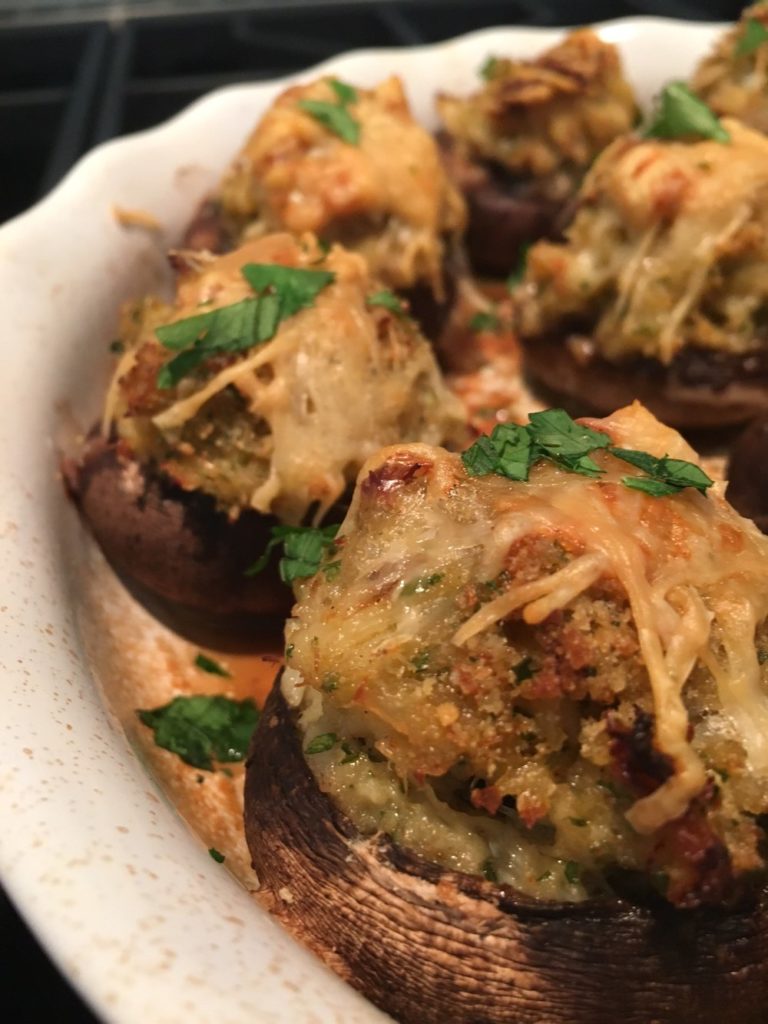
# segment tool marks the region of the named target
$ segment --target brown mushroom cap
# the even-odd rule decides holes
[[[523,247],[535,240],[558,236],[564,209],[571,202],[557,202],[542,195],[536,179],[517,178],[487,161],[469,159],[461,153],[451,138],[444,132],[438,134],[438,140],[448,172],[467,202],[468,222],[464,242],[470,264],[476,272],[494,277],[506,277],[517,267]]]
[[[613,1024],[764,1024],[768,1002],[768,895],[764,892],[736,911],[683,911],[635,906],[618,900],[572,904],[533,901],[507,888],[431,865],[398,848],[386,837],[362,838],[319,789],[308,767],[278,677],[253,739],[246,767],[245,830],[254,865],[270,908],[288,930],[342,977],[403,1024]]]
[[[737,356],[699,349],[683,348],[668,367],[653,359],[637,357],[621,362],[610,362],[598,354],[587,338],[552,334],[523,339],[525,367],[531,377],[557,395],[571,399],[573,412],[606,414],[637,399],[668,425],[681,429],[720,428],[741,423],[768,411],[768,355],[751,353]]]
[[[242,613],[286,614],[291,605],[291,592],[280,580],[274,563],[254,579],[244,576],[244,571],[263,553],[270,537],[270,528],[276,520],[248,510],[231,522],[206,495],[181,490],[119,451],[118,445],[94,436],[79,463],[65,468],[69,489],[91,531],[110,562],[120,571],[165,600],[220,616]]]

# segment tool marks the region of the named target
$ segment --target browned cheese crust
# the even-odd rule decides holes
[[[768,904],[764,892],[751,904],[726,912],[642,908],[617,901],[574,904],[538,903],[510,889],[430,865],[407,854],[382,837],[362,838],[319,790],[303,756],[298,735],[277,683],[269,698],[246,763],[245,834],[266,902],[279,921],[343,978],[403,1024],[572,1024],[688,1024],[764,1024],[768,987]]]

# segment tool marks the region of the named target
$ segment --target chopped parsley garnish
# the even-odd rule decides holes
[[[178,696],[164,706],[151,710],[140,710],[136,712],[142,723],[154,731],[154,738],[157,745],[176,754],[186,763],[203,770],[212,771],[214,762],[238,762],[244,759],[248,744],[261,714],[252,700],[236,701],[221,695]]]
[[[576,827],[582,828],[587,826],[588,822],[587,818],[579,817],[570,817],[570,822]]]
[[[338,136],[346,143],[354,145],[358,144],[360,136],[360,125],[351,115],[347,109],[349,104],[357,101],[358,95],[354,88],[336,79],[331,79],[329,83],[337,97],[337,103],[310,99],[299,100],[298,106],[326,128]]]
[[[576,884],[580,881],[581,871],[579,866],[575,861],[569,860],[565,862],[564,870],[564,874],[567,882],[572,885]]]
[[[335,276],[331,271],[287,267],[276,264],[246,264],[241,269],[241,274],[258,295],[254,297],[158,327],[155,334],[165,348],[178,352],[158,373],[157,384],[158,389],[172,388],[207,359],[218,354],[236,354],[271,340],[281,322],[303,309],[311,306],[321,290],[334,280]]]
[[[245,575],[251,577],[266,569],[272,549],[283,545],[283,554],[279,562],[279,571],[281,579],[288,584],[295,580],[313,576],[320,570],[322,561],[326,554],[335,551],[334,539],[339,528],[338,523],[319,528],[311,527],[274,526],[271,530],[271,539],[261,557],[246,571]],[[338,563],[332,563],[325,568],[330,569]],[[330,575],[330,579],[338,573],[336,569]]]
[[[497,872],[491,859],[489,857],[483,864],[481,870],[483,875],[487,881],[495,883],[499,881]]]
[[[195,666],[207,673],[227,678],[231,677],[231,673],[216,661],[199,651],[194,661]]]
[[[404,585],[401,591],[401,596],[408,596],[423,593],[435,586],[443,579],[443,573],[435,573],[427,576],[420,577]]]
[[[645,137],[665,139],[674,139],[692,135],[714,140],[723,143],[730,143],[730,135],[710,108],[700,98],[696,96],[684,82],[673,82],[666,86],[659,97],[658,107],[652,120],[644,132]]]
[[[520,248],[517,266],[509,275],[507,279],[506,286],[508,291],[512,292],[517,286],[521,284],[524,278],[526,270],[528,254],[530,248],[530,244],[525,244]]]
[[[226,858],[224,854],[223,854],[215,848],[211,847],[208,851],[213,860],[220,864],[224,862]]]
[[[429,650],[423,650],[414,655],[410,662],[410,664],[417,676],[421,676],[428,670],[430,661],[430,654]]]
[[[285,655],[286,659],[290,659],[292,657],[295,647],[295,645],[291,643],[286,646],[285,651]]]
[[[326,733],[317,735],[305,748],[305,754],[312,755],[327,752],[337,744],[339,739],[335,733]]]
[[[478,70],[479,76],[486,81],[489,81],[494,78],[499,66],[499,59],[493,56],[488,56]]]
[[[713,482],[697,465],[684,460],[674,459],[667,456],[658,458],[643,452],[612,447],[611,452],[614,456],[640,469],[647,475],[642,477],[630,476],[622,478],[622,483],[629,488],[640,490],[657,497],[675,494],[690,486],[704,495]]]
[[[741,36],[734,49],[735,56],[744,56],[752,54],[764,43],[768,40],[768,28],[760,21],[754,18],[750,18],[746,22],[743,33]]]
[[[608,435],[577,423],[562,409],[551,409],[531,414],[527,425],[501,424],[496,426],[490,436],[482,436],[460,456],[469,476],[482,476],[494,473],[515,481],[527,481],[532,466],[541,459],[546,459],[571,472],[590,477],[598,477],[604,473],[591,457],[591,452],[602,449],[644,471],[645,476],[626,476],[620,481],[628,488],[642,491],[654,497],[673,496],[689,486],[705,494],[713,482],[696,464],[666,456],[658,458],[649,454],[613,446]]]
[[[380,307],[384,308],[398,316],[403,316],[407,315],[406,310],[401,300],[391,290],[383,289],[366,297],[366,304],[370,307]]]
[[[122,354],[125,350],[125,345],[123,341],[119,338],[111,341],[109,345],[109,351],[115,354]]]
[[[492,311],[482,311],[473,315],[469,322],[469,327],[473,332],[494,331],[498,330],[500,323],[498,315]]]
[[[342,741],[341,748],[345,755],[340,762],[341,765],[355,763],[362,755],[362,750],[354,748],[348,741]]]

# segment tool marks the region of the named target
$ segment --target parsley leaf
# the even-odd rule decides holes
[[[336,94],[339,100],[342,105],[347,105],[351,103],[357,102],[358,98],[357,90],[352,86],[335,78],[331,78],[329,84]]]
[[[226,859],[225,855],[223,854],[215,848],[211,847],[208,851],[209,855],[219,864],[223,863]]]
[[[705,472],[692,462],[666,457],[658,458],[643,452],[612,447],[611,452],[614,456],[642,470],[647,476],[643,477],[631,476],[622,478],[622,483],[629,488],[643,491],[657,497],[676,494],[690,486],[704,495],[713,482]]]
[[[310,527],[276,526],[271,529],[271,538],[262,556],[244,574],[249,577],[255,576],[267,566],[272,550],[282,544],[283,554],[279,562],[280,578],[288,585],[295,580],[310,577],[319,572],[324,555],[334,548],[334,539],[339,528],[337,523],[320,528]],[[333,571],[330,578],[338,573]]]
[[[313,99],[303,99],[298,102],[299,107],[330,131],[335,134],[348,144],[357,145],[360,137],[360,125],[351,115],[344,105]]]
[[[500,64],[499,59],[493,56],[488,56],[478,70],[479,76],[486,81],[492,80],[495,76]]]
[[[498,315],[491,311],[482,311],[473,315],[469,322],[469,328],[474,332],[490,331],[492,332],[498,330],[500,323]]]
[[[564,874],[567,882],[572,885],[576,884],[580,881],[581,871],[579,864],[571,860],[565,862],[564,870]]]
[[[404,585],[401,591],[401,596],[407,596],[424,593],[439,583],[443,578],[443,573],[435,573],[431,575],[420,577]]]
[[[745,56],[753,53],[764,43],[768,40],[768,29],[760,20],[753,18],[749,18],[746,22],[743,33],[734,49],[734,56]]]
[[[712,139],[721,143],[730,143],[730,135],[710,108],[682,82],[673,82],[666,86],[660,95],[657,112],[644,133],[645,137],[651,137],[663,139],[673,139],[691,135]]]
[[[340,738],[334,733],[325,733],[317,736],[306,746],[304,752],[310,755],[326,752],[334,747]]]
[[[209,657],[200,651],[194,661],[195,666],[208,673],[227,678],[231,677],[231,673],[227,670],[215,660]]]
[[[242,275],[258,296],[158,327],[155,334],[164,347],[179,353],[161,368],[157,378],[157,386],[161,389],[171,388],[208,358],[217,353],[237,353],[271,340],[281,321],[312,305],[319,292],[336,278],[331,271],[287,267],[275,264],[246,264],[241,269]]]
[[[610,439],[607,435],[576,423],[563,409],[551,409],[529,415],[529,430],[537,453],[572,471],[591,476],[598,476],[602,472],[595,462],[589,457],[589,453],[597,449],[606,448],[611,444]]]
[[[462,455],[462,460],[469,476],[481,476],[494,472],[513,480],[520,481],[527,481],[532,461],[531,453],[532,441],[529,428],[515,424],[498,424],[489,437],[483,436]]]
[[[366,304],[370,307],[383,307],[398,316],[406,316],[406,310],[401,301],[391,290],[383,289],[366,297]]]
[[[203,770],[213,771],[213,762],[235,762],[243,760],[252,734],[259,720],[260,712],[252,700],[237,701],[220,695],[178,696],[164,706],[151,710],[140,710],[136,712],[142,723],[153,730],[156,745],[176,754],[186,763]]]

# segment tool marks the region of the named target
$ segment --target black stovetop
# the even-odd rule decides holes
[[[569,25],[634,14],[658,14],[699,19],[735,19],[742,4],[720,0],[698,3],[693,0],[488,0],[404,0],[400,3],[302,0],[261,0],[239,7],[223,0],[198,13],[160,13],[159,5],[138,5],[128,10],[145,12],[126,17],[120,4],[103,16],[92,7],[67,20],[60,11],[40,16],[23,2],[13,14],[0,8],[0,222],[20,212],[44,195],[89,148],[110,138],[157,124],[216,86],[288,74],[350,48],[428,43],[479,28],[500,24]],[[0,1004],[3,1019],[16,1024],[95,1024],[94,1018],[55,971],[0,890]],[[164,7],[168,12],[180,6],[169,1]]]

